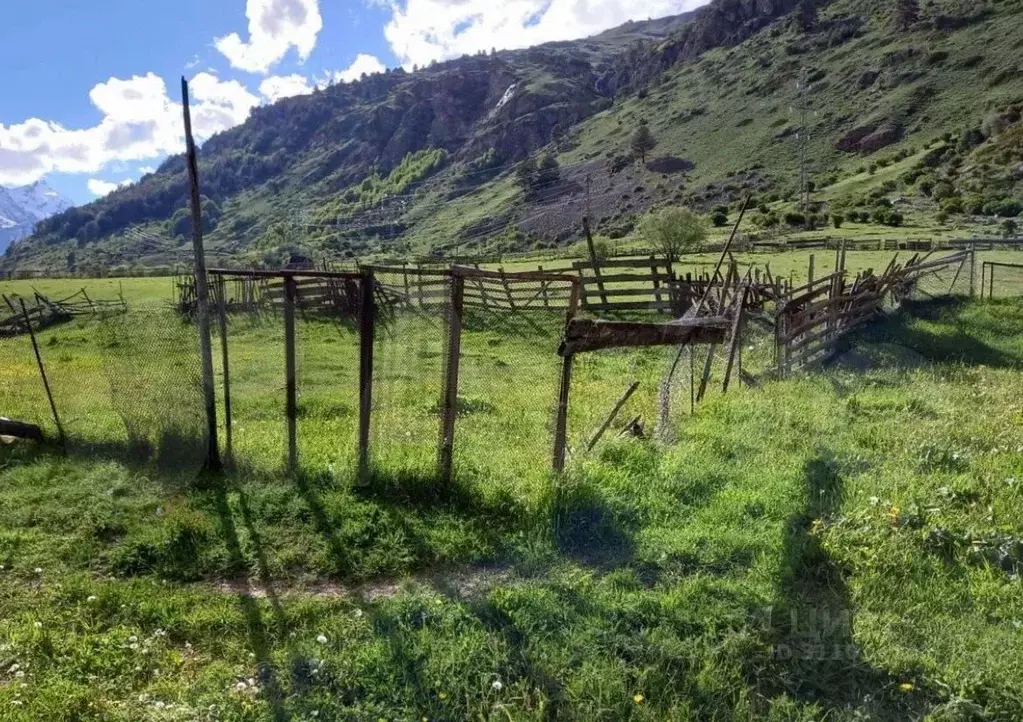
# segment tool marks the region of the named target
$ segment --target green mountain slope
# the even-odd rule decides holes
[[[627,25],[589,39],[459,59],[408,74],[400,70],[257,109],[245,124],[206,141],[200,152],[208,249],[239,262],[276,265],[290,250],[341,258],[407,254],[462,255],[572,243],[588,210],[600,233],[623,238],[647,208],[674,202],[727,212],[750,189],[760,209],[750,214],[745,231],[766,234],[800,231],[838,213],[864,227],[900,223],[928,233],[999,232],[1021,197],[1019,104],[1023,85],[1014,50],[1023,42],[1023,4],[1016,0],[989,3],[931,2],[917,8],[909,0],[838,0],[817,9],[789,0],[768,3],[718,0],[691,15]],[[35,235],[9,249],[0,270],[65,269],[164,264],[187,259],[190,228],[183,158],[175,156],[136,184],[40,224]],[[526,193],[515,180],[518,163],[551,155],[561,166],[553,175]],[[644,163],[632,155],[629,138],[645,122],[658,143]],[[803,173],[812,185],[808,220],[791,217]]]

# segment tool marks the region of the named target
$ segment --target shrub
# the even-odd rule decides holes
[[[1004,201],[998,206],[997,213],[998,216],[1004,218],[1014,218],[1020,215],[1023,210],[1023,203],[1017,200],[1010,199]]]
[[[678,207],[670,207],[648,215],[641,221],[639,228],[640,236],[671,262],[677,261],[681,254],[690,251],[696,250],[706,237],[707,231],[704,221],[695,213],[689,209]]]
[[[954,187],[948,181],[939,181],[933,185],[931,197],[938,201],[952,197],[955,192]]]
[[[1013,218],[1006,218],[1001,225],[1002,233],[1005,238],[1012,238],[1016,236],[1018,228],[1017,223]]]
[[[939,205],[940,209],[951,214],[959,214],[963,212],[963,203],[961,198],[955,197],[951,197],[942,200]]]
[[[831,218],[834,228],[839,229],[842,225],[844,221],[844,215],[837,213],[833,213]]]
[[[935,219],[939,224],[943,225],[947,222],[949,218],[949,214],[944,211],[940,211],[935,215]]]
[[[903,214],[897,211],[890,211],[887,216],[887,219],[884,221],[886,225],[897,227],[902,225],[904,221],[904,217]]]
[[[921,178],[917,184],[917,188],[920,194],[925,197],[931,197],[933,193],[935,182],[929,178]]]
[[[712,224],[716,227],[721,227],[725,225],[728,221],[727,215],[724,213],[719,211],[715,211],[711,217]]]
[[[803,213],[797,212],[788,212],[784,214],[784,220],[787,225],[795,227],[796,226],[803,226],[806,222],[806,218]]]

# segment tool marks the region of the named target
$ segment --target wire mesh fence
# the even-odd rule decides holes
[[[1017,298],[1023,296],[1023,264],[1000,262],[985,261],[982,265],[980,276],[979,291],[982,298],[994,299],[999,298]]]
[[[155,460],[165,465],[198,470],[203,464],[203,427],[198,340],[195,328],[164,305],[134,306],[122,312],[98,314],[40,330],[36,335],[39,354],[64,436],[64,445],[72,452],[100,449],[140,461]],[[4,377],[0,389],[0,414],[38,425],[49,438],[59,439],[58,428],[28,334],[0,339],[0,366]]]

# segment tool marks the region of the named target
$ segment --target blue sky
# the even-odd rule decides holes
[[[359,75],[401,65],[409,68],[483,49],[517,47],[592,34],[629,20],[672,14],[701,4],[701,0],[173,0],[103,0],[91,3],[74,0],[12,0],[0,12],[0,65],[3,69],[3,100],[0,104],[0,185],[22,185],[42,178],[77,203],[87,202],[124,182],[131,182],[181,147],[179,77],[184,74],[192,80],[194,124],[201,139],[244,121],[253,106],[310,91],[317,85],[355,80]]]

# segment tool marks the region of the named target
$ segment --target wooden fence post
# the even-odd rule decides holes
[[[969,294],[972,299],[975,295],[975,280],[976,248],[975,244],[971,244],[970,251],[970,269],[969,290]]]
[[[284,277],[285,368],[286,374],[286,411],[288,454],[287,458],[288,470],[294,472],[297,468],[298,463],[297,440],[297,397],[296,374],[295,325],[295,316],[296,284],[294,279],[291,275]]]
[[[65,433],[58,413],[45,370],[34,331],[31,325],[31,320],[23,299],[19,299],[20,304],[27,330],[30,336],[31,342],[44,387],[54,420],[58,431],[58,435],[61,445],[65,447],[66,441]]]
[[[560,473],[564,470],[567,441],[567,419],[569,404],[573,358],[573,354],[567,352],[563,358],[562,372],[560,381],[552,464],[554,471]],[[572,285],[568,302],[568,307],[566,317],[566,328],[575,315],[579,304],[581,280],[576,279]]]
[[[369,462],[369,451],[372,407],[373,361],[375,326],[374,320],[375,278],[371,269],[363,272],[361,280],[360,329],[360,415],[358,456],[359,470],[359,478],[362,483],[368,482]]]
[[[442,403],[441,435],[439,453],[439,470],[442,481],[450,482],[452,478],[454,437],[457,417],[457,400],[464,290],[464,277],[452,271],[451,281],[448,336],[446,366]]]
[[[187,167],[189,180],[194,259],[195,263],[196,307],[201,357],[202,379],[207,427],[207,449],[206,468],[212,471],[220,469],[220,461],[217,431],[216,409],[208,296],[208,290],[202,232],[202,218],[196,150],[191,126],[188,85],[186,79],[181,77],[183,115],[186,143]]]
[[[810,286],[810,290],[812,290],[812,285],[814,280],[815,272],[815,255],[811,253],[809,257],[808,270],[808,276],[807,281]]]
[[[226,314],[226,283],[224,277],[219,277],[217,281],[219,292],[218,315],[222,352],[224,398],[225,434],[227,461],[229,465],[233,465],[233,440],[231,398],[227,325]]]

